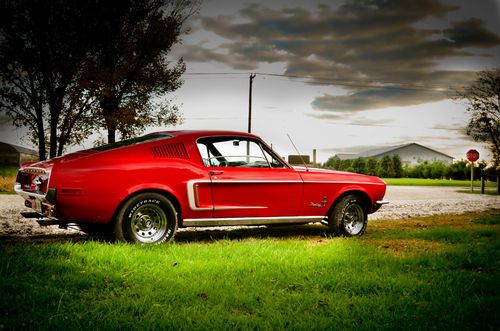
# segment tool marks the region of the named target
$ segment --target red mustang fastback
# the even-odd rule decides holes
[[[110,228],[118,240],[145,243],[158,243],[172,239],[178,227],[197,227],[223,225],[257,225],[322,222],[336,235],[358,236],[364,233],[367,223],[367,215],[376,211],[384,203],[385,183],[377,177],[341,172],[290,166],[256,135],[238,132],[216,131],[165,131],[70,154],[50,160],[22,166],[16,180],[15,191],[25,198],[25,205],[34,209],[34,213],[23,213],[27,217],[37,218],[40,224],[58,224],[63,227],[76,222],[85,233]]]

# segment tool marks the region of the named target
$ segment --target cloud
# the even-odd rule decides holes
[[[452,87],[470,82],[475,73],[463,71],[439,70],[437,63],[452,57],[467,57],[474,61],[484,56],[484,49],[500,45],[500,37],[486,28],[484,21],[477,18],[470,18],[448,22],[446,16],[458,10],[458,6],[445,4],[439,0],[354,0],[337,7],[321,5],[316,8],[286,8],[276,9],[254,4],[247,5],[236,15],[228,16],[202,17],[200,24],[204,30],[222,37],[225,41],[216,48],[209,49],[201,44],[188,46],[184,56],[189,61],[223,63],[235,69],[254,70],[262,63],[285,63],[285,74],[306,77],[311,84],[327,84],[350,87],[350,92],[344,96],[321,95],[312,102],[315,109],[352,112],[391,106],[415,105],[449,98],[449,93],[440,93],[432,89]],[[424,23],[430,18],[439,21],[440,26]],[[416,86],[421,90],[412,90]]]
[[[467,20],[453,23],[451,28],[444,30],[443,34],[454,42],[459,47],[492,47],[500,44],[500,37],[497,35],[487,30],[483,21],[477,18],[471,18]]]
[[[313,109],[325,111],[350,112],[383,108],[394,106],[405,106],[418,104],[426,102],[437,101],[446,97],[440,92],[400,89],[384,88],[378,89],[360,89],[346,95],[335,96],[326,94],[315,99],[312,103]]]

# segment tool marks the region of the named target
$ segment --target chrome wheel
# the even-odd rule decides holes
[[[168,217],[162,208],[155,204],[144,204],[135,210],[131,218],[130,227],[131,225],[131,233],[137,241],[145,243],[156,242],[163,238],[167,231]]]
[[[363,230],[365,223],[365,214],[362,207],[358,203],[353,203],[348,205],[344,212],[343,219],[342,219],[344,226],[345,231],[351,236],[355,236],[359,234]]]

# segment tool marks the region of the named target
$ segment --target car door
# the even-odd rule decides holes
[[[213,205],[215,218],[268,218],[293,217],[298,215],[302,200],[303,182],[300,175],[292,168],[290,168],[269,150],[260,141],[239,137],[221,137],[217,139],[213,138],[205,146],[208,150],[207,170],[211,179]]]

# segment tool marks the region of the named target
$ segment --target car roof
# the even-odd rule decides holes
[[[151,133],[152,134],[167,134],[173,137],[190,137],[196,139],[200,137],[215,136],[241,136],[254,138],[258,138],[257,136],[248,133],[236,131],[214,130],[171,130],[169,131],[162,131]]]

